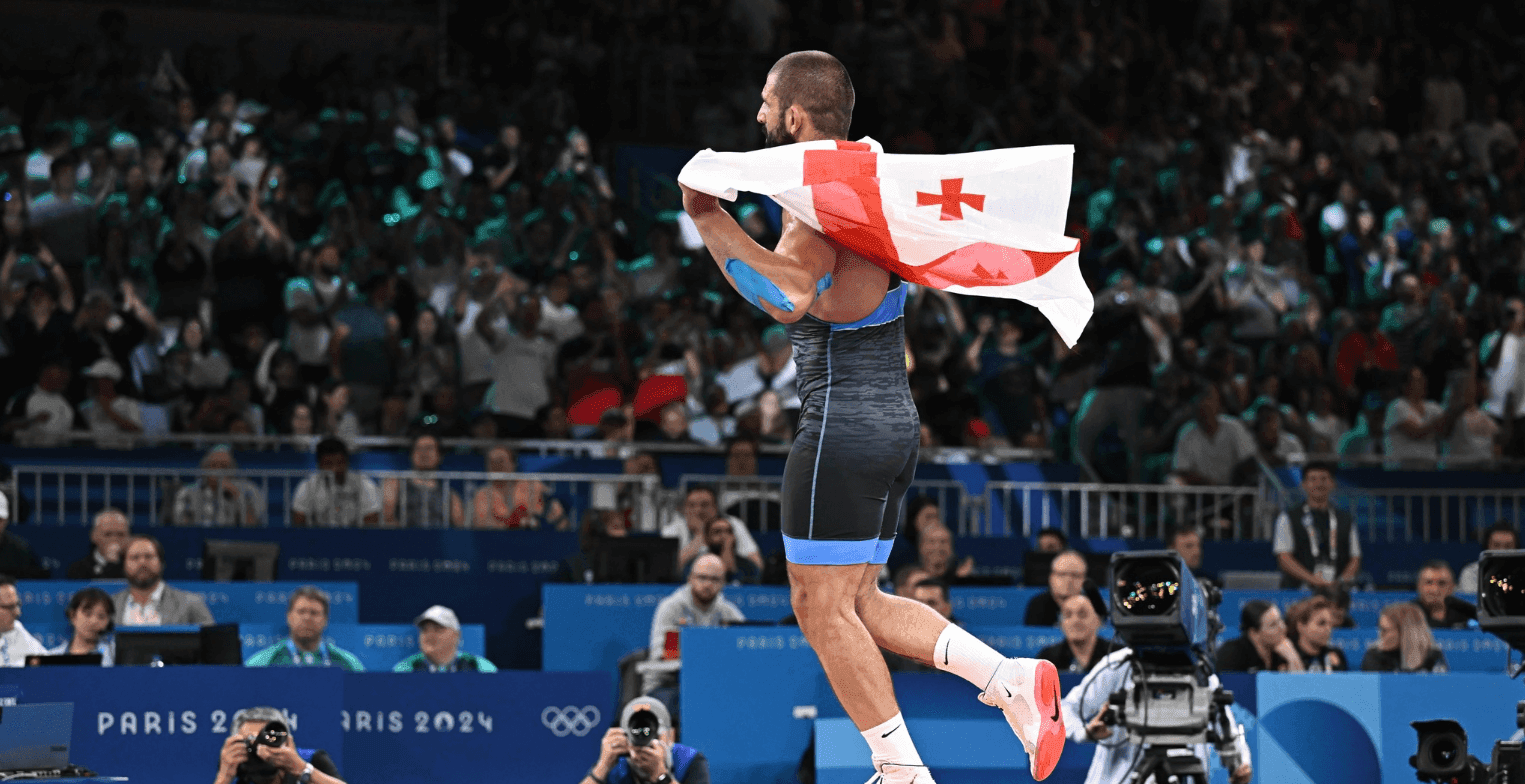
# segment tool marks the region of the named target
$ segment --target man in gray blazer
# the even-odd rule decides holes
[[[145,535],[135,535],[129,540],[125,550],[124,570],[130,589],[114,595],[115,613],[114,621],[117,626],[213,625],[215,621],[203,598],[199,595],[169,587],[162,580],[164,558],[162,545],[156,538]]]

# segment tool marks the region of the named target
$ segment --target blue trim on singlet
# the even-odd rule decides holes
[[[881,565],[887,563],[895,540],[893,539],[879,539],[874,556],[869,563]]]
[[[787,562],[806,565],[858,565],[868,563],[884,563],[887,558],[892,540],[869,539],[858,541],[797,539],[784,534],[783,541]],[[885,560],[879,560],[882,549]]]
[[[821,431],[818,441],[812,476],[810,507],[810,517],[807,529],[807,537],[813,537],[813,528],[815,520],[817,485],[821,455],[824,450],[826,426],[829,413],[829,408],[832,384],[832,365],[831,336],[828,331],[825,351],[827,367],[826,391],[822,407]]]
[[[832,331],[851,330],[878,325],[891,322],[903,315],[906,295],[906,285],[902,283],[886,293],[880,305],[870,314],[864,318],[854,322],[842,324],[830,322],[822,322],[829,324]]]

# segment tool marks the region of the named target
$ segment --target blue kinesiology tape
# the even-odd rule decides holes
[[[834,282],[831,273],[828,273],[817,281],[816,290],[817,297],[818,296],[831,287]]]
[[[794,304],[775,284],[744,261],[736,258],[727,258],[725,270],[734,281],[739,291],[749,302],[761,308],[764,301],[782,311],[791,312],[795,310]]]

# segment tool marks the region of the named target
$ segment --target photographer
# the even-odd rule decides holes
[[[327,752],[323,750],[300,749],[295,745],[294,738],[286,728],[286,717],[280,710],[270,707],[256,707],[242,710],[235,714],[232,724],[232,733],[222,747],[215,784],[344,784]]]
[[[673,741],[674,734],[667,709],[659,700],[649,697],[638,697],[625,705],[619,726],[610,728],[603,738],[599,759],[579,784],[709,784],[708,762],[704,755],[696,749]]]
[[[1108,702],[1114,692],[1134,689],[1134,668],[1129,661],[1133,654],[1132,648],[1121,648],[1102,659],[1062,701],[1067,738],[1074,743],[1096,743],[1097,748],[1084,784],[1122,784],[1132,781],[1132,774],[1141,762],[1142,753],[1147,745],[1130,742],[1127,729],[1111,725],[1112,709]],[[1240,744],[1241,763],[1230,774],[1230,784],[1248,784],[1253,774],[1248,748]],[[1196,744],[1188,748],[1207,766],[1210,761],[1208,744]],[[1219,685],[1218,676],[1210,677],[1210,687],[1216,689]]]

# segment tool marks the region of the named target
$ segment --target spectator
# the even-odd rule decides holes
[[[1519,549],[1518,533],[1510,522],[1500,520],[1484,531],[1483,551],[1502,551]],[[1479,588],[1478,563],[1474,561],[1464,566],[1457,579],[1457,592],[1476,595]]]
[[[918,546],[918,564],[936,579],[952,583],[973,573],[973,556],[966,557],[961,563],[955,561],[952,532],[943,525],[927,526],[922,532]]]
[[[1427,380],[1421,368],[1411,366],[1406,373],[1402,396],[1395,399],[1388,405],[1383,426],[1385,441],[1384,451],[1388,458],[1390,467],[1423,470],[1435,469],[1439,448],[1440,434],[1449,433],[1460,411],[1446,411],[1438,404],[1426,398]]]
[[[666,784],[710,784],[708,761],[703,753],[690,746],[675,742],[675,719],[661,700],[650,697],[639,697],[624,705],[620,724],[607,730],[601,743],[599,758],[579,784],[592,781],[596,784],[639,784],[643,782],[662,782]],[[637,731],[650,738],[643,746],[633,747],[630,739]],[[637,718],[641,713],[650,714],[650,719],[643,721]]]
[[[754,438],[741,436],[729,439],[726,443],[725,481],[717,502],[725,514],[740,518],[748,528],[760,531],[781,530],[782,505],[778,484],[759,480],[758,459],[761,444]]]
[[[414,625],[418,628],[420,652],[403,659],[393,668],[393,672],[460,672],[465,671],[490,673],[497,672],[497,668],[485,658],[459,650],[461,639],[461,625],[454,611],[441,605],[433,605],[414,620]]]
[[[1446,408],[1458,411],[1452,428],[1441,443],[1443,467],[1447,469],[1487,469],[1501,454],[1499,439],[1501,433],[1499,424],[1480,407],[1482,384],[1469,373],[1464,373],[1452,389],[1457,399],[1447,401]]]
[[[1365,652],[1361,667],[1362,672],[1416,672],[1443,673],[1448,671],[1448,665],[1443,652],[1435,645],[1433,636],[1422,609],[1410,603],[1394,603],[1383,608],[1378,620],[1379,640]]]
[[[1334,628],[1343,629],[1356,629],[1356,624],[1349,611],[1351,604],[1351,593],[1345,586],[1339,583],[1334,583],[1322,588],[1314,589],[1314,594],[1329,600],[1331,606],[1332,624]]]
[[[110,667],[114,665],[114,646],[112,618],[114,607],[110,596],[102,589],[91,586],[75,592],[66,609],[66,617],[70,624],[72,632],[69,641],[49,651],[49,655],[79,655],[98,654],[102,656],[101,666]]]
[[[1054,528],[1041,528],[1037,534],[1036,551],[1043,553],[1058,553],[1068,549],[1068,538],[1061,529]]]
[[[1480,345],[1481,364],[1487,369],[1488,387],[1488,399],[1482,408],[1501,423],[1505,432],[1512,434],[1513,442],[1505,445],[1505,452],[1513,456],[1525,454],[1521,446],[1525,441],[1525,299],[1513,295],[1505,301],[1505,315],[1499,329],[1485,336]]]
[[[925,576],[919,568],[912,566],[903,570],[911,573],[906,588],[906,597],[931,607],[949,621],[962,624],[953,617],[948,585],[942,581]],[[888,669],[892,672],[938,672],[937,668],[929,660],[921,661],[903,656],[883,648],[882,653]]]
[[[1221,393],[1214,386],[1205,386],[1196,401],[1197,418],[1182,427],[1177,437],[1170,480],[1174,485],[1225,486],[1232,484],[1236,470],[1244,461],[1255,457],[1256,444],[1240,420],[1222,413]]]
[[[410,454],[410,467],[415,474],[405,479],[390,478],[383,480],[382,489],[382,520],[388,527],[435,528],[462,527],[466,521],[461,497],[450,489],[445,482],[432,475],[439,467],[441,459],[438,439],[433,434],[422,434],[414,437]]]
[[[681,628],[713,627],[746,621],[743,613],[723,596],[722,590],[725,578],[724,567],[719,557],[714,555],[704,555],[697,558],[689,571],[687,583],[662,600],[654,611],[649,639],[648,660],[655,662],[676,658],[679,632]],[[678,704],[678,673],[651,670],[644,673],[642,692],[674,707]]]
[[[760,568],[755,561],[736,555],[737,539],[731,518],[717,516],[705,524],[702,540],[703,544],[694,558],[682,564],[682,568],[686,572],[690,569],[697,558],[707,554],[719,556],[725,569],[725,577],[727,584],[756,583],[760,576]]]
[[[413,323],[412,336],[402,341],[400,347],[399,381],[407,392],[410,410],[415,413],[419,411],[425,398],[442,385],[455,385],[458,377],[458,362],[453,332],[440,328],[440,320],[437,312],[427,305],[421,305]]]
[[[269,667],[282,666],[305,667],[338,667],[351,672],[364,672],[364,666],[353,654],[325,640],[324,635],[330,615],[330,600],[327,593],[313,586],[302,586],[293,590],[288,601],[287,622],[289,634],[287,638],[250,656],[244,664],[248,667]]]
[[[1282,574],[1282,588],[1287,589],[1307,586],[1316,589],[1338,582],[1352,584],[1359,572],[1361,555],[1359,536],[1349,512],[1332,507],[1330,499],[1335,488],[1334,468],[1326,463],[1310,462],[1301,470],[1305,502],[1287,507],[1277,518],[1273,536],[1273,551]]]
[[[20,598],[14,579],[0,573],[0,667],[24,667],[27,656],[38,655],[47,655],[47,651],[39,641],[28,632],[20,620],[22,613]]]
[[[90,381],[90,396],[80,407],[81,418],[95,437],[95,446],[104,449],[131,449],[134,445],[134,436],[143,432],[141,407],[137,400],[118,394],[117,384],[122,380],[122,368],[110,358],[101,358],[81,374]]]
[[[901,597],[915,599],[916,587],[922,581],[935,578],[923,568],[916,564],[907,564],[896,570],[892,583],[895,595]]]
[[[221,446],[212,448],[203,458],[199,467],[205,472],[194,484],[183,487],[176,493],[173,512],[175,524],[181,526],[214,527],[262,527],[266,524],[264,493],[250,482],[230,476],[238,467],[229,447]]]
[[[1335,607],[1331,601],[1321,596],[1314,596],[1293,604],[1287,611],[1287,632],[1306,672],[1334,672],[1349,670],[1342,651],[1329,645],[1335,622]]]
[[[351,389],[349,385],[337,379],[331,378],[323,383],[319,400],[320,406],[313,414],[313,427],[323,435],[338,438],[353,448],[361,434],[360,418],[351,408]]]
[[[1417,598],[1412,602],[1422,609],[1425,620],[1430,628],[1464,628],[1477,619],[1476,606],[1454,596],[1455,583],[1451,566],[1445,561],[1440,559],[1428,560],[1420,567],[1416,583]]]
[[[570,530],[570,522],[560,501],[549,497],[549,489],[538,479],[492,479],[477,491],[472,502],[474,528],[534,529],[546,526],[559,530]],[[495,474],[518,474],[518,469],[513,452],[506,447],[496,446],[489,449],[486,455],[486,471]]]
[[[122,563],[126,543],[130,535],[130,523],[126,515],[115,508],[107,507],[94,515],[90,536],[91,550],[89,555],[71,564],[66,572],[66,578],[72,580],[118,579],[125,577]]]
[[[588,584],[599,582],[612,582],[622,578],[612,578],[608,571],[611,567],[619,568],[604,551],[605,544],[613,539],[623,539],[629,535],[622,518],[612,511],[589,510],[582,518],[579,539],[579,552],[562,563],[558,576],[558,582],[580,582]]]
[[[1220,645],[1216,653],[1216,664],[1218,672],[1246,672],[1271,671],[1302,672],[1302,660],[1289,637],[1279,609],[1268,601],[1256,599],[1245,602],[1241,610],[1241,636],[1227,641]]]
[[[782,325],[774,325],[763,333],[760,352],[743,360],[716,376],[715,383],[726,390],[727,401],[738,414],[750,402],[755,402],[759,395],[766,390],[773,390],[779,393],[781,407],[786,411],[799,412],[800,402],[796,389],[797,368],[792,355],[792,345]]]
[[[1289,460],[1301,457],[1305,451],[1302,443],[1296,436],[1283,429],[1282,414],[1275,405],[1266,404],[1256,408],[1253,421],[1256,456],[1262,465],[1274,469],[1286,466]]]
[[[298,527],[307,526],[333,528],[373,527],[378,526],[383,503],[380,491],[369,479],[349,472],[349,451],[343,441],[335,438],[325,438],[317,444],[316,455],[319,472],[298,485],[291,505],[292,523]]]
[[[1034,596],[1029,602],[1025,611],[1023,624],[1029,626],[1054,626],[1060,621],[1060,607],[1070,598],[1084,593],[1087,571],[1086,559],[1076,550],[1064,550],[1054,557],[1050,565],[1048,580],[1049,591]]]
[[[60,354],[44,360],[36,385],[21,390],[11,401],[6,413],[5,429],[10,432],[16,445],[27,447],[56,447],[64,444],[74,427],[76,416],[74,407],[63,394],[69,385],[71,373],[67,359]],[[18,339],[16,332],[11,330],[12,341]]]
[[[260,760],[274,770],[268,779],[245,778],[239,772],[240,766],[249,761],[247,741],[261,733],[270,722],[279,722],[292,729],[296,723],[277,708],[269,707],[255,707],[240,710],[234,714],[230,727],[230,736],[224,743],[220,754],[218,772],[213,784],[344,784],[334,763],[325,750],[301,749],[296,746],[293,733],[289,728],[282,746],[275,747],[256,747]]]
[[[1088,673],[1104,658],[1117,647],[1112,641],[1098,635],[1105,616],[1105,607],[1100,601],[1099,593],[1093,596],[1082,593],[1070,597],[1062,604],[1060,625],[1064,635],[1064,640],[1041,650],[1036,658],[1050,661],[1063,672]]]
[[[353,300],[334,314],[334,334],[330,345],[332,378],[344,380],[349,392],[349,402],[357,418],[368,423],[373,422],[379,412],[382,395],[394,382],[396,361],[399,352],[400,320],[392,310],[396,284],[390,275],[378,272],[367,278],[362,288],[363,300]]]
[[[27,541],[8,530],[10,521],[10,498],[4,493],[0,493],[0,576],[8,576],[14,579],[45,579],[52,576],[43,567]]]
[[[1201,532],[1194,527],[1170,527],[1165,538],[1166,548],[1179,554],[1196,579],[1202,581],[1217,582],[1217,575],[1203,568],[1204,554]]]
[[[171,587],[163,582],[164,551],[159,541],[153,537],[139,534],[129,539],[125,549],[124,570],[129,588],[112,596],[115,607],[114,623],[118,626],[142,626],[213,625],[215,621],[204,600],[200,595]]]
[[[526,293],[518,295],[509,318],[512,324],[512,330],[494,327],[488,312],[477,318],[478,329],[492,348],[493,386],[489,403],[498,421],[500,435],[511,438],[533,437],[539,435],[535,417],[536,411],[551,402],[551,390],[554,380],[556,347],[539,330],[541,307],[539,299]],[[506,289],[499,301],[506,304],[510,299]]]
[[[722,516],[716,503],[715,489],[706,485],[691,485],[685,494],[679,514],[671,515],[661,530],[662,537],[678,539],[679,543],[678,563],[685,571],[699,555],[709,551],[707,539],[710,524],[717,519],[725,519],[731,522],[731,534],[735,540],[735,556],[752,564],[757,572],[761,572],[762,560],[760,551],[747,528],[734,518]],[[736,570],[727,567],[727,573]]]
[[[918,495],[913,497],[908,496],[903,503],[904,522],[901,526],[897,542],[903,539],[906,545],[902,552],[908,550],[913,553],[919,553],[922,531],[931,528],[944,527],[941,510],[937,498],[929,495]],[[973,559],[969,556],[968,560],[972,568]],[[893,560],[895,551],[891,550]]]

